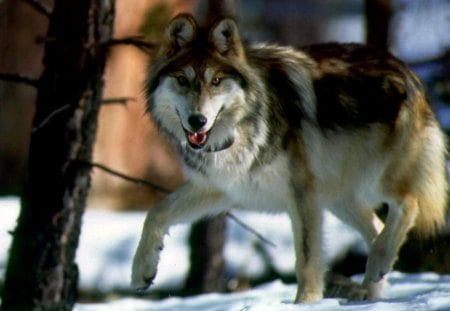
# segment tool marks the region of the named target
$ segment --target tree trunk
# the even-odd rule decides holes
[[[390,21],[393,13],[392,9],[391,0],[365,0],[366,31],[366,43],[370,45],[378,48],[387,50],[389,47],[389,31]]]
[[[80,227],[90,180],[90,167],[85,165],[86,161],[90,161],[97,124],[97,115],[101,100],[103,83],[102,79],[106,56],[107,44],[111,37],[114,13],[114,0],[82,0],[72,1],[56,0],[47,35],[44,60],[44,71],[40,79],[28,161],[28,175],[22,199],[22,205],[10,253],[2,297],[2,310],[71,310],[76,300],[77,292],[78,269],[74,260],[79,238]]]
[[[224,278],[225,274],[223,248],[225,243],[226,219],[225,214],[211,219],[201,220],[193,226],[190,234],[189,241],[191,248],[190,260],[191,264],[189,273],[185,285],[186,294],[193,294],[215,292],[223,292],[225,288],[225,283]]]

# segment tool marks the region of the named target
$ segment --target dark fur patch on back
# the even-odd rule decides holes
[[[319,125],[324,128],[349,127],[360,127],[366,124],[378,122],[392,124],[396,119],[402,102],[405,98],[406,93],[390,93],[382,88],[388,78],[378,77],[367,77],[360,79],[357,77],[345,77],[334,75],[328,75],[314,81],[314,88],[316,92],[317,104],[317,114]]]
[[[355,44],[336,44],[332,43],[312,46],[302,49],[317,62],[319,71],[313,82],[317,100],[317,116],[320,127],[327,129],[361,127],[376,122],[390,124],[394,123],[402,106],[408,97],[407,86],[409,73],[402,63],[387,52],[376,50],[366,46]]]

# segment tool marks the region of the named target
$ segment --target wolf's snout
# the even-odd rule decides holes
[[[203,114],[197,113],[193,113],[195,114],[191,114],[188,119],[188,122],[191,127],[193,131],[198,131],[207,123],[207,119]]]

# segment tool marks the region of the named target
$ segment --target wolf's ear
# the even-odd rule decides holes
[[[165,30],[164,39],[162,49],[159,53],[168,53],[172,54],[177,52],[186,45],[193,40],[196,35],[197,29],[197,25],[194,18],[188,14],[180,14],[173,18]]]
[[[231,18],[226,18],[219,21],[212,29],[210,33],[210,39],[216,49],[220,54],[224,55],[228,55],[233,54],[240,58],[244,58],[244,49],[240,37],[237,25]]]

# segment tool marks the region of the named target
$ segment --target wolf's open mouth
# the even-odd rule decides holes
[[[195,149],[199,149],[203,147],[205,145],[209,135],[209,132],[192,132],[185,130],[186,136],[189,143],[191,147]]]

